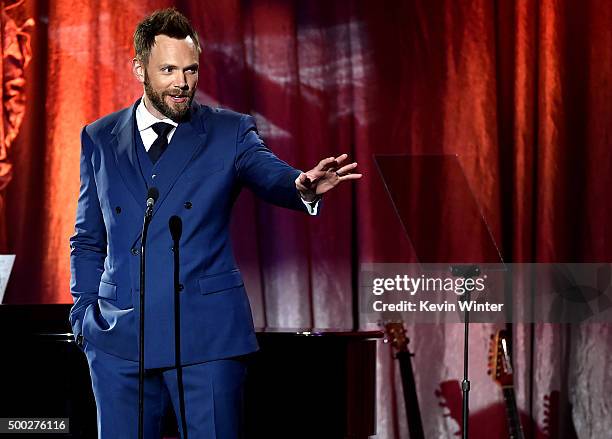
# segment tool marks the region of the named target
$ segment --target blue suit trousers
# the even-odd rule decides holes
[[[182,366],[186,421],[189,439],[235,439],[243,437],[242,427],[243,409],[243,391],[247,368],[245,357],[229,358]],[[138,423],[138,362],[123,359],[104,352],[85,341],[84,351],[88,360],[97,408],[97,422],[99,439],[137,439]],[[145,374],[144,423],[144,439],[161,439],[162,419],[168,404],[172,404],[182,436],[176,368],[171,368],[147,369]]]

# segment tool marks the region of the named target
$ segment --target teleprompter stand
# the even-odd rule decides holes
[[[461,383],[462,397],[462,435],[463,439],[468,439],[469,421],[469,393],[471,385],[468,372],[469,366],[469,332],[470,312],[468,307],[464,308],[464,341],[463,364],[463,379]],[[453,276],[465,279],[473,278],[479,276],[481,272],[477,265],[456,265],[451,267],[451,272]],[[463,300],[469,304],[471,297],[471,291],[467,290],[464,295],[460,300]]]
[[[498,264],[502,267],[503,261],[487,224],[480,211],[461,166],[459,159],[456,155],[376,155],[375,160],[398,217],[412,245],[419,263],[425,268],[427,264],[444,264],[449,267],[451,275],[467,279],[481,275],[481,264]],[[462,393],[463,398],[462,417],[462,430],[464,439],[468,439],[469,425],[469,399],[470,383],[468,374],[469,354],[469,330],[470,316],[467,306],[464,312],[464,343]],[[461,300],[470,301],[470,294],[468,290]]]

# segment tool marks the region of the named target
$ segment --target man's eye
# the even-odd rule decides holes
[[[162,70],[162,72],[169,73],[173,71],[173,68],[171,67],[164,67],[160,70]]]

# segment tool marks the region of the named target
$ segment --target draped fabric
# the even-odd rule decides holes
[[[2,0],[0,4],[0,54],[1,62],[0,75],[2,79],[0,114],[0,244],[0,252],[6,252],[8,248],[6,224],[6,212],[4,199],[5,195],[4,191],[12,179],[12,165],[9,155],[9,151],[21,127],[26,108],[25,104],[26,98],[24,72],[31,58],[30,36],[28,32],[34,26],[34,20],[27,16],[23,0]]]
[[[33,59],[26,73],[28,109],[11,151],[14,177],[6,189],[8,250],[18,255],[5,301],[9,303],[69,303],[68,238],[72,232],[78,187],[79,131],[83,125],[133,102],[142,92],[130,72],[131,36],[137,22],[155,8],[175,5],[193,20],[203,43],[198,100],[254,115],[266,143],[282,158],[304,170],[322,158],[348,151],[366,176],[355,185],[344,185],[325,197],[320,217],[312,218],[269,206],[244,193],[236,208],[233,227],[236,252],[248,288],[257,327],[369,327],[356,310],[359,267],[364,262],[411,262],[416,257],[375,168],[373,153],[457,154],[475,197],[506,262],[582,262],[610,260],[609,203],[611,92],[612,3],[593,0],[453,1],[307,1],[255,0],[197,1],[58,0],[25,3],[36,24],[32,40]],[[612,429],[610,358],[612,350],[611,325],[523,325],[513,327],[517,397],[528,437],[605,438]],[[462,374],[462,325],[413,325],[408,328],[421,410],[427,437],[454,437],[460,426],[460,378]],[[506,426],[501,391],[486,373],[488,339],[495,327],[474,324],[471,333],[471,438],[503,437]],[[398,370],[389,348],[381,344],[378,357],[378,438],[398,438],[408,436]],[[443,201],[451,189],[442,183],[422,189]]]

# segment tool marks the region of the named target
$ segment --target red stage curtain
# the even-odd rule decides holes
[[[387,196],[372,159],[374,153],[456,153],[506,262],[608,261],[612,252],[607,223],[609,218],[611,89],[612,3],[594,0],[456,1],[237,1],[59,1],[27,3],[37,25],[32,42],[34,57],[28,71],[28,113],[12,151],[14,177],[6,192],[9,250],[18,255],[7,299],[8,303],[69,302],[68,238],[72,232],[78,185],[79,130],[84,124],[133,102],[142,92],[130,74],[131,36],[137,21],[156,8],[176,3],[195,23],[204,44],[199,99],[256,115],[263,136],[274,151],[297,167],[308,168],[321,158],[347,151],[356,158],[365,176],[357,185],[342,187],[325,199],[322,216],[312,219],[265,205],[246,195],[241,199],[235,221],[235,243],[259,326],[352,326],[353,283],[361,262],[407,262],[415,256]],[[612,389],[612,381],[604,372],[611,361],[612,332],[608,326],[515,326],[519,405],[535,422],[536,437],[542,437],[545,396],[562,412],[562,431],[569,431],[568,403],[573,405],[573,418],[580,437],[605,437],[612,428],[612,411],[605,402]],[[410,326],[419,394],[428,437],[452,437],[457,428],[456,380],[461,374],[462,328],[454,325],[438,326]],[[485,374],[487,341],[492,325],[475,325],[472,334],[472,418],[479,421],[472,434],[476,438],[501,437],[504,427],[500,391]],[[385,348],[379,354],[379,438],[406,437],[406,428],[395,368]],[[443,184],[427,189],[442,201],[448,190]]]

